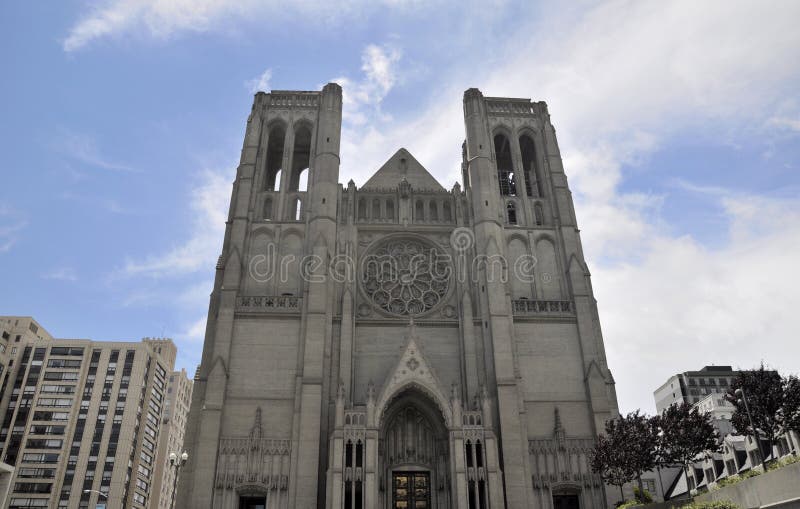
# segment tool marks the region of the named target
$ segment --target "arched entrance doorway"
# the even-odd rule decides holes
[[[449,509],[451,505],[451,477],[449,455],[450,448],[448,431],[442,414],[429,397],[418,390],[411,388],[400,393],[388,404],[380,422],[379,448],[380,485],[383,502],[382,507],[393,509]]]

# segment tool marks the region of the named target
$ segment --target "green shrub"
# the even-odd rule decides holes
[[[717,482],[717,486],[722,487],[728,486],[732,486],[743,479],[738,474],[734,474],[718,481]]]
[[[641,505],[641,503],[635,499],[633,500],[626,501],[616,507],[618,508],[616,509],[628,509],[632,507]]]
[[[736,484],[743,479],[737,474],[733,475],[717,481],[717,486],[721,488],[727,486],[731,486]]]
[[[633,490],[634,492],[634,497],[636,501],[643,504],[652,503],[653,499],[650,493],[646,489],[640,494],[638,486],[635,486]]]
[[[690,504],[684,506],[680,509],[741,509],[739,506],[730,501],[715,501],[711,502],[693,502]]]
[[[716,482],[716,486],[711,490],[715,491],[724,487],[734,485],[744,480],[761,475],[763,472],[760,470],[753,469],[741,474],[736,474],[722,479]],[[800,456],[793,455],[774,462],[767,468],[767,473],[795,463],[800,462]]]
[[[792,455],[771,463],[767,469],[767,471],[772,471],[780,468],[786,466],[796,463],[800,460],[800,456]]]
[[[739,475],[742,480],[750,478],[755,477],[764,473],[760,470],[752,469],[742,474]]]

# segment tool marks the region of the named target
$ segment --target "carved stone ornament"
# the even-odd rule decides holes
[[[390,237],[381,242],[366,255],[361,264],[361,281],[363,290],[374,306],[390,314],[398,316],[418,316],[428,312],[442,304],[450,289],[452,272],[449,258],[440,249],[417,238],[398,238]]]

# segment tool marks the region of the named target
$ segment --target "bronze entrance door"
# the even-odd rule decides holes
[[[578,494],[553,494],[553,503],[554,509],[579,509],[580,507]]]
[[[430,474],[426,472],[393,472],[392,477],[392,509],[430,509]]]

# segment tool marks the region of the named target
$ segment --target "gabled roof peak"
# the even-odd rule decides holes
[[[381,168],[376,171],[362,187],[362,189],[394,189],[405,179],[412,188],[439,191],[446,191],[441,185],[416,159],[406,148],[399,148],[387,161]]]

